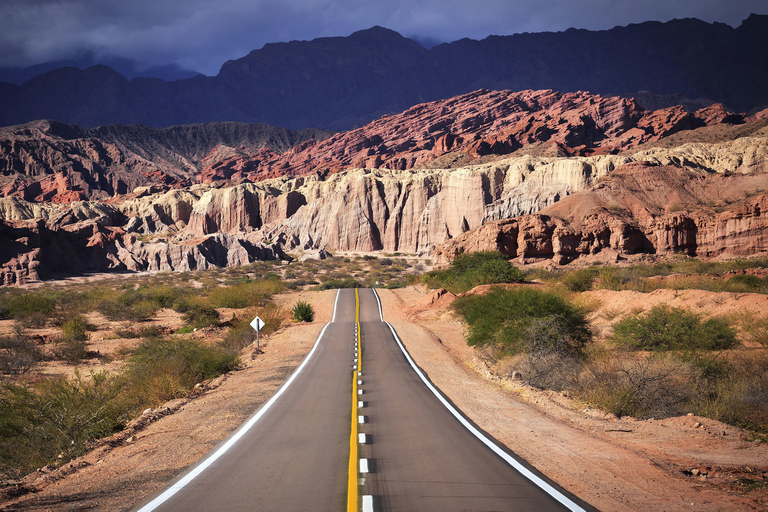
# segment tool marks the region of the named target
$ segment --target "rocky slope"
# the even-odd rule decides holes
[[[108,124],[142,124],[158,128],[175,125],[216,121],[263,123],[294,129],[311,127],[345,131],[387,114],[400,112],[418,103],[451,97],[480,89],[552,89],[567,92],[585,90],[600,94],[632,96],[640,91],[720,102],[737,111],[748,111],[768,105],[768,70],[762,65],[768,57],[764,38],[768,28],[768,16],[752,15],[736,29],[721,23],[710,24],[694,19],[673,20],[666,23],[648,22],[604,31],[568,30],[564,32],[491,36],[480,41],[465,39],[427,49],[391,30],[375,27],[346,36],[266,45],[242,58],[225,63],[216,77],[201,76],[170,82],[154,78],[127,79],[109,67],[95,66],[85,69],[59,68],[35,77],[21,85],[0,83],[0,125],[10,125],[48,118],[89,127]]]
[[[243,264],[259,259],[283,258],[286,252],[320,250],[405,252],[433,256],[443,262],[462,250],[494,248],[525,261],[549,259],[562,264],[594,254],[688,254],[701,256],[750,255],[766,251],[763,191],[768,190],[768,115],[744,117],[714,106],[690,114],[677,107],[648,113],[630,100],[550,91],[498,92],[480,91],[448,101],[426,104],[322,141],[308,140],[282,153],[262,147],[263,162],[253,160],[253,150],[217,145],[198,136],[201,129],[181,127],[161,132],[139,127],[104,127],[100,139],[90,130],[48,122],[13,129],[49,152],[11,180],[31,180],[25,191],[43,191],[32,197],[59,201],[30,201],[17,193],[0,199],[0,283],[13,284],[68,273],[119,270],[183,270]],[[143,185],[105,201],[84,200],[85,189],[103,194],[110,179],[122,180],[126,189],[131,175],[144,176]],[[226,147],[241,154],[196,173],[184,172],[227,153]],[[278,150],[295,140],[276,131],[272,142]],[[19,141],[11,154],[19,161],[32,156]],[[162,172],[159,161],[171,162],[174,155],[187,159]],[[46,172],[50,165],[61,171],[36,177],[33,172]]]
[[[716,148],[696,146],[683,148],[666,155],[639,153],[633,156],[638,160],[619,165],[606,179],[542,209],[538,213],[489,222],[476,230],[446,241],[433,252],[438,262],[445,262],[465,251],[497,250],[524,263],[546,260],[559,264],[567,264],[578,258],[596,257],[616,261],[640,254],[651,254],[664,257],[678,254],[701,257],[747,257],[768,254],[768,184],[766,139],[756,138]]]
[[[6,220],[1,236],[6,285],[62,272],[118,270],[182,270],[247,263],[256,259],[283,257],[283,253],[321,249],[402,252],[432,255],[441,262],[464,250],[497,249],[524,262],[549,258],[560,264],[594,254],[687,254],[707,257],[756,254],[768,250],[765,192],[768,188],[768,128],[763,128],[725,143],[691,143],[673,149],[653,148],[628,154],[562,158],[525,155],[454,169],[349,169],[323,178],[317,175],[277,178],[235,185],[219,182],[131,198],[120,203],[83,202],[41,205],[10,196],[0,200],[0,212]]]
[[[159,130],[138,126],[110,125],[89,130],[52,121],[42,121],[0,130],[0,196],[15,195],[31,201],[69,202],[94,199],[102,200],[131,193],[138,187],[151,186],[150,193],[213,181],[247,182],[282,176],[318,175],[322,177],[348,168],[375,168],[402,169],[454,166],[450,161],[467,162],[526,152],[564,156],[614,153],[703,126],[744,123],[744,116],[727,112],[720,104],[689,113],[679,106],[656,111],[643,110],[635,101],[618,97],[603,97],[582,92],[565,94],[549,90],[516,92],[483,90],[445,100],[420,104],[398,115],[386,116],[360,128],[331,136],[328,132],[305,130],[295,132],[259,125],[220,123],[175,127]]]
[[[143,193],[187,186],[195,182],[199,170],[209,162],[268,149],[277,155],[304,141],[311,139],[322,140],[331,133],[317,130],[290,131],[264,125],[250,125],[238,123],[214,123],[180,126],[157,130],[141,126],[112,125],[89,129],[52,121],[37,121],[28,124],[0,129],[0,196],[14,195],[30,201],[66,203],[91,199],[106,200],[114,196],[132,193],[138,187],[148,187]]]

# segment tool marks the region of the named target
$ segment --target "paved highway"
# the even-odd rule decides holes
[[[362,374],[356,373],[356,291],[342,289],[337,296],[333,321],[325,327],[311,353],[282,389],[230,438],[165,491],[136,509],[143,511],[309,511],[341,511],[345,510],[408,511],[498,510],[515,511],[581,510],[585,506],[533,473],[523,477],[529,470],[505,451],[471,433],[460,414],[451,412],[413,369],[392,328],[382,320],[379,301],[373,290],[359,290],[359,315]]]

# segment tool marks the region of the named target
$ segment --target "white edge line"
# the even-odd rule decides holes
[[[464,426],[481,441],[510,465],[533,483],[546,492],[556,500],[573,512],[585,512],[585,510],[542,479],[536,475],[500,448],[487,437],[464,418],[437,390],[419,369],[406,350],[391,324],[386,322],[401,350],[413,369],[428,388],[458,420]]]
[[[255,425],[268,410],[286,390],[307,364],[316,350],[329,324],[328,322],[320,333],[312,349],[304,360],[289,378],[267,402],[245,423],[239,429],[230,439],[187,475],[169,488],[159,496],[143,507],[137,512],[149,512],[154,510],[177,493],[221,457]],[[336,309],[334,305],[334,318]]]
[[[335,300],[334,305],[334,309],[333,316],[331,322],[335,322],[336,320],[337,305],[338,303],[340,293],[340,289],[337,289],[336,299]]]
[[[383,317],[383,315],[381,302],[375,288],[372,288],[374,294],[376,298],[378,305],[379,312],[380,316],[380,321],[384,322]]]

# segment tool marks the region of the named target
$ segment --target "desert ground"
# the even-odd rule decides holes
[[[386,321],[391,322],[413,357],[429,377],[470,419],[554,481],[600,510],[628,511],[633,510],[764,510],[768,497],[764,484],[748,486],[744,482],[764,482],[768,474],[768,446],[741,429],[694,415],[661,419],[618,418],[584,406],[565,393],[538,390],[496,373],[481,352],[465,344],[463,323],[449,309],[447,296],[419,285],[380,291]],[[121,432],[98,442],[89,453],[59,468],[45,467],[19,481],[19,487],[34,491],[15,496],[7,491],[1,510],[125,510],[166,485],[185,468],[201,458],[271,396],[308,353],[323,325],[331,319],[335,291],[296,291],[277,295],[275,300],[287,308],[300,299],[312,304],[316,313],[314,323],[291,323],[261,341],[261,354],[252,345],[242,350],[243,368],[198,386],[192,395],[146,411]],[[590,317],[598,333],[609,330],[614,308],[651,306],[660,302],[691,307],[705,314],[723,310],[766,311],[766,295],[663,290],[645,294],[629,291],[596,290],[582,294],[596,305]],[[117,326],[95,317],[89,320],[102,322],[90,340],[101,354],[117,352],[134,340],[121,340],[109,335]],[[171,328],[182,325],[177,313],[164,309],[154,322]],[[47,365],[35,370],[40,376],[74,371],[71,367]],[[80,372],[111,367],[96,357],[81,364]],[[213,339],[223,335],[219,328],[198,329],[193,336]],[[0,322],[0,330],[11,330],[10,321]],[[225,310],[222,316],[235,314]]]

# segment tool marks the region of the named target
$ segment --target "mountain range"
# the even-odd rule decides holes
[[[258,259],[290,258],[305,253],[320,255],[328,250],[401,252],[431,256],[440,262],[466,250],[495,249],[526,262],[548,260],[565,265],[575,260],[683,254],[710,257],[748,256],[768,251],[768,109],[749,116],[730,113],[719,103],[691,113],[679,106],[649,112],[628,98],[548,91],[477,91],[444,100],[424,103],[344,133],[307,130],[296,131],[238,123],[210,123],[161,129],[116,125],[90,129],[47,120],[0,129],[0,244],[0,284],[14,284],[75,273],[120,270],[188,270],[247,264]]]
[[[447,98],[481,89],[504,90],[549,89],[565,92],[588,91],[595,94],[639,97],[648,110],[669,106],[686,98],[697,101],[700,107],[717,101],[734,112],[754,112],[768,106],[768,46],[764,42],[768,27],[768,15],[752,15],[738,27],[689,19],[641,23],[603,31],[569,30],[556,33],[532,33],[488,37],[480,41],[464,39],[428,49],[388,29],[376,27],[347,36],[268,44],[240,59],[226,62],[215,77],[198,76],[168,82],[158,78],[127,78],[108,66],[56,68],[20,84],[0,83],[0,125],[14,125],[45,118],[87,127],[111,124],[140,124],[155,128],[184,124],[229,121],[268,124],[292,129],[315,128],[345,131],[386,115],[402,112],[415,104]]]

